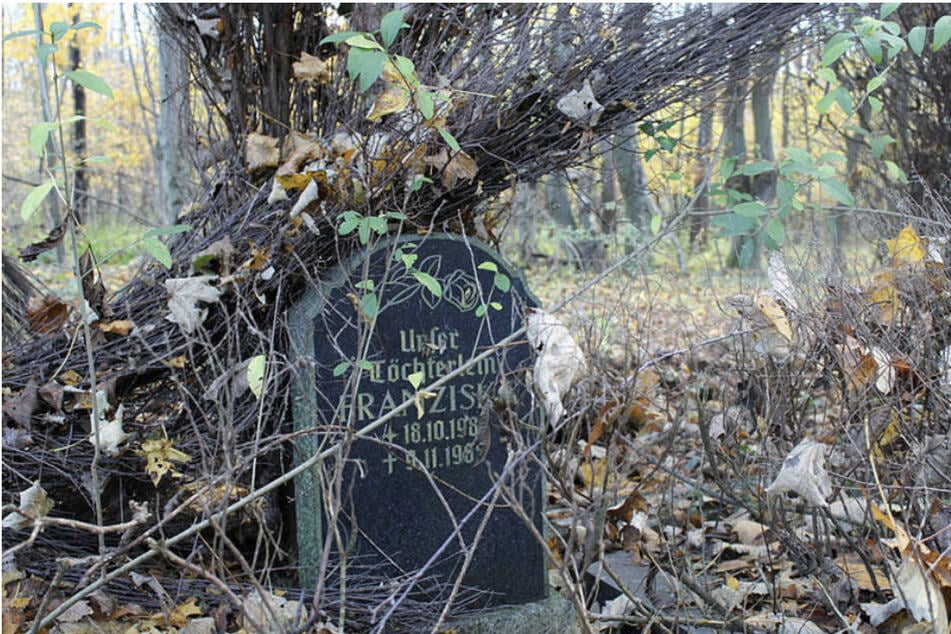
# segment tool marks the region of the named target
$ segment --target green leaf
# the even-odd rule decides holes
[[[734,213],[740,216],[744,216],[750,218],[754,218],[768,215],[769,211],[767,207],[760,201],[754,201],[737,204],[731,209]]]
[[[85,21],[73,24],[69,27],[69,30],[77,31],[91,28],[97,31],[101,31],[102,27],[98,23],[90,21]]]
[[[653,236],[658,235],[661,228],[663,218],[661,214],[657,214],[652,216],[650,224],[650,230]]]
[[[75,71],[67,71],[62,74],[72,81],[92,91],[112,99],[114,98],[113,91],[105,81],[97,75],[84,70],[77,70]]]
[[[851,116],[853,112],[851,95],[845,87],[839,85],[833,93],[836,102],[846,115]]]
[[[733,174],[736,161],[736,157],[726,157],[721,161],[720,168],[720,176],[723,181],[727,181]]]
[[[489,303],[489,306],[495,310],[500,311],[498,310],[502,310],[503,307],[501,303],[494,301]]]
[[[821,115],[828,113],[832,106],[835,102],[835,96],[834,92],[828,92],[822,97],[818,100],[816,108],[818,113]]]
[[[866,93],[869,94],[873,92],[883,85],[884,81],[884,75],[877,75],[867,82]]]
[[[881,100],[873,96],[869,96],[868,101],[871,109],[873,113],[877,113],[881,111],[883,107],[883,104]]]
[[[417,371],[407,376],[406,379],[412,386],[415,390],[419,390],[423,380],[424,380],[425,376],[423,371]]]
[[[908,180],[903,170],[895,163],[888,160],[884,160],[889,176],[897,180],[903,184],[907,184]]]
[[[881,136],[873,136],[868,139],[872,151],[875,158],[881,158],[884,151],[887,146],[896,142],[895,138],[889,135],[883,135]]]
[[[373,291],[375,288],[375,284],[374,280],[370,279],[365,279],[367,280],[362,280],[356,283],[354,287],[361,290]]]
[[[942,48],[951,38],[951,15],[944,15],[938,19],[934,26],[934,30],[932,47],[932,51],[936,52]]]
[[[341,213],[342,221],[338,229],[338,234],[342,236],[352,233],[360,224],[362,217],[360,214],[352,210],[348,210]]]
[[[39,33],[43,33],[42,31],[35,29],[31,29],[29,30],[23,30],[14,32],[7,35],[3,37],[2,42],[5,43],[10,40],[21,37],[30,36],[34,36]]]
[[[246,372],[246,376],[249,388],[256,398],[260,399],[263,392],[265,371],[266,367],[266,355],[258,355],[251,358],[247,366]]]
[[[794,161],[810,168],[814,167],[814,162],[812,156],[806,151],[796,147],[789,147],[784,149],[787,156]]]
[[[847,51],[851,48],[852,44],[851,39],[846,39],[834,43],[834,38],[826,46],[822,55],[822,64],[825,66],[829,66],[832,64]]]
[[[376,318],[378,314],[379,303],[377,295],[372,292],[361,297],[360,302],[360,307],[363,314],[367,319],[372,320]]]
[[[364,93],[380,76],[388,59],[386,54],[379,50],[373,50],[362,48],[352,48],[349,52],[347,60],[347,69],[351,80],[356,81],[359,77],[359,90]]]
[[[336,365],[333,369],[332,373],[334,377],[339,377],[350,367],[351,363],[350,361],[342,361]]]
[[[373,363],[366,359],[360,359],[357,363],[357,367],[362,370],[367,371],[373,371]]]
[[[877,64],[882,63],[883,54],[883,50],[879,41],[873,37],[862,37],[860,41],[864,49],[871,59]]]
[[[825,81],[831,84],[837,83],[837,77],[835,73],[831,68],[823,67],[818,69],[815,73],[816,77]]]
[[[43,42],[37,48],[37,53],[41,66],[45,68],[46,67],[49,56],[58,51],[59,49],[58,45],[47,42]]]
[[[736,173],[749,176],[754,176],[768,172],[773,171],[774,167],[773,163],[771,161],[759,160],[743,165]]]
[[[745,235],[749,233],[756,227],[757,223],[754,218],[738,215],[733,213],[716,216],[712,222],[723,230],[722,234],[726,236],[739,235]]]
[[[358,34],[356,31],[344,31],[325,36],[319,43],[319,45],[330,44],[338,44],[351,38]]]
[[[478,319],[479,318],[483,317],[486,313],[487,309],[487,305],[485,304],[481,304],[476,308],[475,315]]]
[[[416,103],[421,113],[425,119],[432,119],[435,113],[435,106],[433,98],[433,94],[420,88],[416,93]]]
[[[54,43],[60,39],[69,31],[70,25],[64,21],[57,21],[49,25],[48,32],[51,36]]]
[[[815,162],[822,164],[835,163],[843,163],[847,162],[847,158],[843,154],[839,152],[827,152],[820,156]]]
[[[359,240],[362,245],[367,245],[369,241],[370,235],[370,225],[367,218],[360,221],[358,228],[358,236]]]
[[[914,53],[915,55],[920,57],[924,49],[927,33],[927,29],[922,26],[916,26],[910,30],[907,36],[908,45]]]
[[[42,156],[44,147],[47,141],[48,137],[50,131],[58,127],[58,122],[39,122],[32,125],[29,135],[29,144],[35,155]]]
[[[433,295],[440,298],[442,295],[441,284],[431,275],[422,271],[416,270],[410,270],[411,274]]]
[[[901,3],[897,2],[892,2],[890,3],[883,3],[880,7],[879,16],[880,14],[880,19],[884,19],[893,13],[897,10]]]
[[[114,162],[110,157],[102,155],[96,155],[94,156],[89,156],[84,158],[79,161],[80,164],[87,164],[94,163],[111,164]]]
[[[763,229],[766,237],[773,243],[772,248],[777,249],[783,245],[785,238],[785,229],[783,223],[777,218],[770,218],[765,224]]]
[[[388,49],[395,39],[401,28],[408,27],[403,21],[403,12],[398,8],[387,13],[381,20],[380,32],[384,47]]]
[[[461,147],[453,135],[444,127],[439,127],[438,131],[440,135],[450,148],[453,152],[457,152],[461,151]]]
[[[169,226],[153,228],[146,231],[143,235],[144,238],[163,236],[187,232],[191,230],[193,226],[186,224],[178,224]]]
[[[352,47],[365,50],[374,50],[385,54],[383,47],[374,39],[365,33],[359,32],[346,39],[346,43]]]
[[[409,269],[414,265],[418,258],[418,255],[414,253],[400,253],[400,259],[403,263],[406,268]]]
[[[901,26],[897,22],[889,20],[881,23],[881,28],[889,34],[896,36],[901,32]]]
[[[738,255],[738,264],[741,269],[745,269],[749,267],[752,262],[754,251],[754,244],[753,240],[745,240],[740,248],[740,252]]]
[[[167,246],[160,240],[156,237],[143,238],[143,244],[148,254],[162,264],[167,269],[171,269],[173,262],[171,254]]]
[[[490,261],[486,261],[481,263],[476,268],[480,270],[485,270],[494,272],[498,272],[498,268],[496,263]]]
[[[845,184],[839,181],[831,179],[824,179],[819,182],[823,190],[839,203],[849,206],[854,206],[855,203],[854,198]]]
[[[29,220],[45,199],[55,185],[54,181],[50,180],[33,187],[24,199],[21,205],[21,217],[24,221]]]
[[[494,275],[493,282],[494,286],[500,291],[504,293],[509,291],[511,287],[511,282],[510,278],[506,275],[502,273],[497,273]]]

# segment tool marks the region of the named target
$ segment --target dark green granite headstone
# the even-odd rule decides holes
[[[480,242],[451,235],[434,234],[387,240],[338,269],[330,279],[304,297],[289,315],[296,377],[294,412],[298,463],[339,441],[341,430],[358,431],[417,393],[409,378],[422,376],[422,386],[455,370],[475,355],[491,349],[491,354],[421,401],[422,412],[411,406],[365,438],[354,440],[340,485],[343,506],[337,525],[344,540],[349,585],[357,575],[369,579],[396,579],[428,566],[414,598],[437,601],[446,598],[477,532],[482,530],[462,584],[481,605],[514,604],[542,599],[548,593],[544,549],[523,520],[509,506],[514,500],[542,535],[543,480],[532,455],[523,449],[535,441],[539,421],[526,384],[532,351],[523,338],[502,347],[498,343],[523,325],[525,308],[537,305],[517,274]],[[315,586],[328,532],[326,477],[315,467],[295,480],[301,577],[304,587]],[[337,544],[331,546],[329,568],[337,570],[341,556]],[[439,282],[439,296],[426,287],[427,275]],[[500,479],[507,496],[495,496],[493,487]]]

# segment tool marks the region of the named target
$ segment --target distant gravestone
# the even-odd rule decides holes
[[[531,349],[522,336],[504,345],[496,345],[524,324],[524,309],[537,305],[520,280],[495,254],[476,241],[442,233],[386,240],[336,270],[332,278],[302,298],[290,315],[292,347],[297,371],[294,410],[298,463],[339,441],[343,428],[356,433],[410,398],[418,401],[363,438],[354,439],[339,483],[328,482],[334,470],[327,465],[309,470],[295,481],[301,583],[314,587],[326,545],[330,544],[329,570],[338,569],[341,543],[346,554],[348,584],[358,577],[398,579],[427,567],[414,593],[415,599],[445,600],[464,565],[463,594],[480,605],[519,604],[546,597],[547,577],[543,546],[511,506],[516,504],[542,535],[543,479],[528,448],[537,438],[537,408],[531,408],[525,373],[531,364]],[[336,523],[341,540],[327,540],[329,521],[324,504],[332,491],[343,503]],[[428,395],[417,390],[462,367],[468,360],[486,351],[490,353]]]

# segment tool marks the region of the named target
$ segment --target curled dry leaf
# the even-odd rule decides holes
[[[116,320],[105,322],[99,321],[96,326],[104,333],[125,336],[136,326],[131,320]]]
[[[67,304],[63,302],[55,295],[47,294],[43,298],[31,297],[28,304],[26,315],[30,329],[41,334],[49,334],[54,333],[61,329],[67,321],[69,316],[69,309]]]
[[[99,434],[94,428],[89,437],[89,442],[94,445],[98,445],[100,449],[110,456],[114,456],[119,455],[120,445],[130,437],[130,434],[124,432],[122,428],[124,409],[121,403],[116,409],[115,414],[112,419],[102,418],[97,425]]]
[[[17,395],[4,396],[2,403],[2,410],[4,414],[24,429],[30,429],[31,417],[37,406],[37,399],[38,389],[34,380],[30,379],[25,387]]]
[[[388,83],[383,91],[377,95],[370,113],[365,117],[370,121],[378,121],[384,116],[391,114],[399,113],[404,111],[410,103],[411,99],[411,94],[404,86],[393,83]]]
[[[326,83],[330,81],[331,77],[330,64],[318,57],[310,55],[306,52],[302,52],[300,61],[292,64],[294,78],[300,81],[312,81],[318,83]]]
[[[53,507],[55,503],[50,499],[38,480],[27,489],[20,493],[20,503],[17,511],[13,511],[3,518],[2,526],[6,528],[22,529],[29,528],[34,520],[45,518]]]
[[[296,628],[300,622],[307,620],[307,610],[300,602],[291,600],[266,592],[262,595],[256,589],[244,599],[241,606],[242,610],[241,624],[246,631],[255,631],[255,625],[265,631],[284,631]]]
[[[247,137],[245,147],[246,158],[249,172],[254,173],[268,169],[275,168],[280,164],[280,152],[278,148],[279,139],[258,133],[250,133]]]
[[[530,343],[537,353],[533,374],[535,387],[545,404],[549,422],[553,424],[559,420],[564,413],[562,398],[585,371],[587,365],[582,351],[565,326],[556,317],[540,310],[533,310],[528,315],[526,333]]]
[[[219,277],[211,274],[186,278],[172,278],[165,280],[165,286],[170,295],[168,302],[170,314],[166,316],[167,320],[178,324],[186,334],[191,334],[196,330],[207,315],[207,309],[200,307],[198,303],[208,303],[217,301],[222,292],[210,283]]]
[[[896,576],[896,585],[900,588],[900,592],[896,592],[903,600],[908,611],[918,623],[924,622],[933,624],[933,632],[948,632],[948,618],[947,609],[940,589],[931,574],[927,570],[923,569],[917,558],[907,552],[903,557],[903,562]]]
[[[765,492],[770,495],[779,495],[786,492],[795,492],[807,502],[816,506],[827,507],[826,499],[832,494],[831,481],[825,467],[827,446],[810,439],[803,439],[785,458],[781,470]]]
[[[595,98],[590,82],[586,79],[580,89],[573,90],[560,97],[556,104],[557,109],[563,114],[575,122],[591,126],[596,125],[604,108]]]
[[[451,158],[444,147],[435,155],[422,158],[423,164],[431,166],[442,171],[441,181],[444,188],[450,190],[454,188],[459,180],[472,181],[478,173],[478,167],[474,159],[462,151],[454,153]]]

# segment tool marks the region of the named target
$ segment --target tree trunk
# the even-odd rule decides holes
[[[72,82],[72,96],[75,116],[80,117],[73,123],[73,147],[76,163],[73,172],[72,200],[71,205],[75,221],[81,224],[88,221],[87,215],[88,189],[87,173],[84,161],[87,156],[86,113],[86,98],[84,86],[77,82]],[[81,62],[81,52],[78,46],[75,32],[68,46],[68,50],[71,70],[75,71],[80,70]],[[78,24],[80,20],[80,12],[77,7],[73,17],[73,24]]]
[[[547,177],[545,183],[545,193],[550,215],[552,219],[561,230],[570,235],[562,238],[561,242],[568,260],[576,262],[580,262],[580,255],[572,239],[577,231],[578,226],[573,215],[567,188],[567,181],[564,171],[557,171]]]
[[[189,103],[188,61],[184,56],[180,47],[166,26],[159,29],[159,62],[160,118],[158,131],[161,182],[159,195],[164,219],[170,224],[174,224],[184,205],[190,189],[189,179],[190,167],[184,152],[185,148],[195,143],[186,134],[191,118]]]
[[[615,177],[615,168],[609,141],[603,141],[599,149],[599,153],[601,157],[600,176],[601,189],[600,210],[600,222],[602,232],[606,234],[615,234],[617,224],[617,199]]]
[[[614,162],[616,167],[620,191],[624,201],[625,215],[630,225],[640,233],[649,229],[651,217],[651,209],[645,174],[639,151],[636,126],[632,125],[626,127],[621,133],[622,140],[616,147],[613,154]]]
[[[747,155],[745,131],[745,97],[747,81],[747,74],[743,68],[734,64],[731,70],[734,78],[726,92],[723,113],[724,125],[724,157],[733,159],[736,168],[746,162]],[[726,264],[727,268],[743,268],[752,261],[756,247],[750,234],[732,237]],[[749,178],[745,176],[734,175],[727,180],[726,187],[740,193],[751,194]]]
[[[697,157],[694,167],[694,175],[693,186],[697,196],[692,210],[699,212],[691,216],[689,228],[689,244],[692,251],[695,246],[706,242],[706,231],[709,224],[709,217],[707,213],[710,209],[709,189],[708,184],[710,173],[710,162],[709,153],[712,142],[713,128],[713,116],[714,112],[712,107],[706,107],[701,110],[699,123],[697,145]]]

